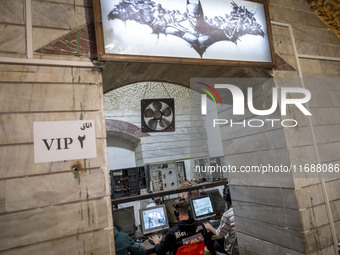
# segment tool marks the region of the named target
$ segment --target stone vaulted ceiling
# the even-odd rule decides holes
[[[301,0],[304,2],[313,10],[328,27],[336,33],[339,38],[340,38],[340,1],[338,0]]]

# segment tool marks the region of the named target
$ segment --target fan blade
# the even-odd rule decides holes
[[[171,115],[172,112],[170,107],[168,107],[164,109],[163,114],[163,115],[167,117]]]
[[[166,119],[162,118],[159,123],[162,128],[164,128],[170,125],[170,121]]]
[[[149,118],[153,116],[154,112],[152,109],[149,108],[144,111],[144,116],[147,118]]]
[[[162,103],[159,101],[155,101],[153,104],[154,110],[157,111],[161,110],[162,106]]]
[[[157,127],[157,123],[158,121],[154,119],[150,119],[148,122],[149,127],[155,130]]]

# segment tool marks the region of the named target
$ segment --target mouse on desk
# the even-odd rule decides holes
[[[150,239],[149,238],[149,243],[153,245],[155,245],[154,241]]]
[[[146,240],[144,239],[139,238],[135,240],[137,243],[142,243]]]

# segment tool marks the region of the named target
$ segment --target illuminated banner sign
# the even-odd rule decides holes
[[[234,0],[148,0],[96,0],[94,8],[96,19],[96,29],[98,50],[100,59],[107,59],[127,61],[136,61],[192,63],[198,62],[208,64],[226,64],[226,62],[248,65],[254,64],[271,66],[274,62],[270,26],[266,1],[256,0],[252,1]]]
[[[88,120],[84,121],[62,121],[40,122],[33,122],[34,140],[34,163],[49,162],[81,159],[88,158],[93,158],[97,157],[96,152],[96,142],[94,122],[93,120]]]

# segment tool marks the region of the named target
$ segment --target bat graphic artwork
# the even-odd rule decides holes
[[[244,35],[265,36],[260,24],[256,22],[255,15],[256,11],[250,11],[244,6],[239,6],[233,1],[231,2],[232,10],[230,13],[223,16],[216,16],[212,18],[205,16],[200,0],[196,3],[191,3],[187,0],[186,5],[186,12],[182,13],[178,10],[168,10],[151,0],[121,0],[110,12],[107,16],[108,21],[118,19],[124,22],[128,20],[132,20],[148,26],[152,29],[152,33],[157,35],[162,34],[176,36],[184,40],[199,54],[201,58],[209,46],[219,41],[230,41],[236,44],[239,39]]]

